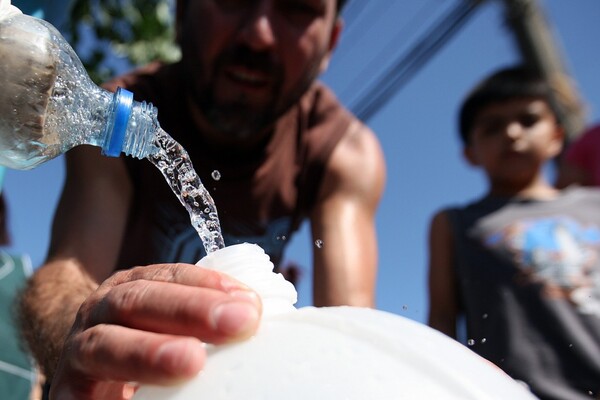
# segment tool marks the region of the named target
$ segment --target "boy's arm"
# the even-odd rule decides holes
[[[362,124],[357,122],[350,126],[351,131],[343,138],[334,151],[328,163],[316,206],[311,215],[311,224],[313,244],[313,300],[315,306],[349,305],[371,307],[375,306],[375,286],[378,254],[376,237],[375,214],[385,185],[385,163],[383,153],[376,137],[372,131]],[[322,246],[314,245],[315,241],[322,242]]]
[[[429,306],[428,325],[446,334],[452,338],[456,338],[456,320],[459,312],[458,291],[454,262],[454,242],[448,216],[446,211],[441,211],[434,216],[430,225],[429,240]]]

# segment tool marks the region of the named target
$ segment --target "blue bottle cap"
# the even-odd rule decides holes
[[[113,107],[111,113],[111,117],[105,133],[105,141],[102,148],[102,154],[106,156],[117,157],[119,156],[122,150],[125,137],[125,134],[132,110],[133,100],[133,93],[123,88],[119,87],[116,92],[113,99]]]

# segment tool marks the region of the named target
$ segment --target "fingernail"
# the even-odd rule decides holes
[[[249,301],[253,304],[258,307],[260,304],[260,298],[256,292],[251,290],[245,290],[241,289],[243,290],[235,290],[228,293],[229,295],[230,296],[236,299]]]
[[[257,307],[248,301],[234,301],[220,304],[213,309],[212,313],[214,328],[215,330],[228,336],[234,337],[252,333],[257,325],[259,317],[259,313]]]

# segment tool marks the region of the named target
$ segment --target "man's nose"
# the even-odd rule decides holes
[[[256,6],[252,7],[247,14],[242,23],[240,36],[242,41],[255,51],[263,51],[268,49],[276,43],[276,38],[273,23],[274,16],[272,8],[268,1],[259,1]]]

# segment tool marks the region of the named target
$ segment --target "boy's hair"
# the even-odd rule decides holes
[[[459,131],[463,145],[468,145],[470,141],[470,134],[475,120],[482,109],[492,104],[503,102],[517,98],[533,97],[543,99],[550,107],[558,121],[558,115],[555,105],[553,88],[540,74],[525,66],[519,65],[498,70],[483,80],[471,91],[463,102],[459,114]]]

